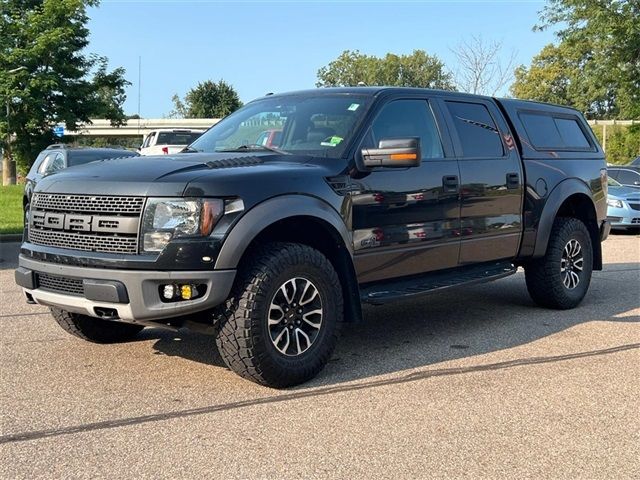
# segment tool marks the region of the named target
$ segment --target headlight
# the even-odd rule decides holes
[[[143,252],[161,252],[172,238],[186,236],[208,236],[217,222],[224,212],[224,201],[220,199],[188,199],[166,198],[149,198],[144,209],[141,234],[143,241],[142,248]]]
[[[611,207],[617,208],[621,208],[624,206],[623,205],[622,201],[611,198],[608,198],[607,201],[607,205]]]

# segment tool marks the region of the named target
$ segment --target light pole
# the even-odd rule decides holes
[[[12,134],[10,126],[10,111],[11,93],[7,84],[6,114],[7,130],[7,135],[4,152],[3,153],[3,185],[12,185],[16,183],[16,171],[15,164],[12,159],[11,150],[11,136]],[[27,69],[24,65],[7,71],[8,74],[11,75]]]

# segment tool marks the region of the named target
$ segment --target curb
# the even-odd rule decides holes
[[[22,233],[18,234],[0,234],[0,243],[5,243],[22,242]]]

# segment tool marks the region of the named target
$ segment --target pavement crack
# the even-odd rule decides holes
[[[471,366],[425,370],[416,372],[395,378],[374,380],[360,383],[320,388],[313,390],[297,391],[273,397],[268,397],[176,411],[112,420],[102,421],[67,427],[9,434],[0,436],[0,444],[6,444],[116,428],[147,423],[221,412],[254,406],[272,404],[301,399],[325,396],[337,393],[356,391],[418,381],[430,378],[489,371],[497,371],[505,369],[573,360],[577,359],[602,356],[640,348],[640,343],[634,343],[604,349],[553,356],[525,358],[495,363]]]

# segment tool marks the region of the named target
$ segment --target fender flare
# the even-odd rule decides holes
[[[554,221],[561,206],[571,196],[577,194],[583,194],[589,199],[593,206],[595,213],[597,207],[593,204],[592,193],[588,186],[583,182],[575,178],[571,178],[563,181],[556,186],[549,195],[545,203],[538,225],[534,250],[533,257],[541,257],[545,255]]]
[[[349,253],[353,254],[351,235],[341,216],[328,203],[315,197],[304,195],[283,195],[266,200],[258,204],[245,213],[231,229],[225,239],[215,264],[215,269],[236,269],[247,248],[260,232],[274,223],[290,217],[301,216],[314,217],[329,224],[337,231]]]

